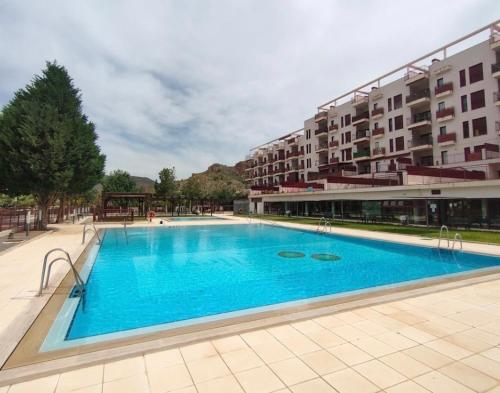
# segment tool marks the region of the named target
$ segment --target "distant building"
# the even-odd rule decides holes
[[[253,149],[247,159],[246,177],[250,191],[250,209],[260,213],[286,213],[303,216],[330,216],[368,220],[404,222],[433,225],[443,224],[490,227],[500,227],[500,25],[497,21],[326,103],[318,107],[318,113],[304,122],[304,128]],[[468,39],[480,37],[489,32],[489,39],[464,49]]]

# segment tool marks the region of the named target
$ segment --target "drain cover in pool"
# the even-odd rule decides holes
[[[292,251],[282,251],[277,254],[280,256],[286,258],[302,258],[306,255],[304,253]]]
[[[322,253],[320,254],[313,254],[310,256],[314,259],[322,261],[335,261],[340,260],[340,257],[336,255],[332,254],[328,254]]]

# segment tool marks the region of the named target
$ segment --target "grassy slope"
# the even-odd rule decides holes
[[[369,224],[334,221],[332,226],[336,227],[393,233],[397,234],[412,235],[435,238],[439,237],[439,228],[432,228],[405,226],[386,224]],[[460,233],[464,241],[469,241],[489,243],[500,244],[500,233],[475,230],[456,230],[452,229],[450,235],[451,236],[456,232]],[[316,225],[318,224],[318,219],[310,218],[291,218],[279,216],[266,215],[262,218],[271,220],[303,224]]]

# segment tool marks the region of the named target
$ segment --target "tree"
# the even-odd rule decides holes
[[[94,126],[83,113],[80,91],[75,87],[71,78],[64,67],[48,62],[41,76],[35,75],[31,83],[16,92],[13,99],[4,107],[0,123],[0,184],[4,185],[9,195],[29,194],[33,195],[42,213],[41,228],[45,229],[48,222],[48,210],[58,198],[64,195],[84,192],[90,189],[99,181],[103,174],[105,159],[96,143],[97,137]]]
[[[163,199],[165,203],[165,213],[167,213],[167,201],[168,197],[173,197],[176,193],[176,182],[175,167],[170,168],[166,168],[162,169],[159,173],[159,182],[156,180],[154,186],[156,197]]]
[[[137,192],[137,188],[135,183],[128,172],[121,170],[115,170],[108,175],[103,178],[102,182],[103,192]]]

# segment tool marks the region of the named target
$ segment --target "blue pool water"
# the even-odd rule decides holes
[[[440,251],[436,249],[349,237],[324,235],[265,225],[210,225],[169,228],[129,228],[127,245],[121,229],[107,229],[88,280],[85,307],[79,304],[66,337],[69,340],[224,313],[234,311],[362,289],[500,265],[500,258],[458,252]],[[341,259],[333,261],[315,260],[310,256],[317,253],[335,254]],[[277,254],[282,251],[296,251],[305,254],[303,258],[283,258]]]

